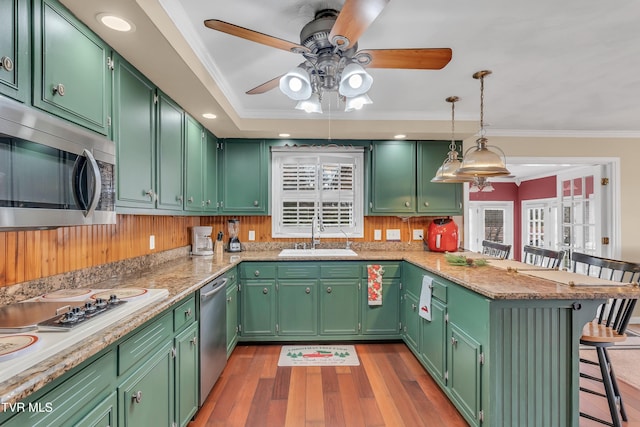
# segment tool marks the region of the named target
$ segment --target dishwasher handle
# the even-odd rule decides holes
[[[228,278],[225,278],[221,280],[212,284],[213,286],[212,290],[209,291],[205,293],[201,294],[200,299],[203,300],[208,298],[213,295],[217,293],[225,287],[227,282],[228,282]]]

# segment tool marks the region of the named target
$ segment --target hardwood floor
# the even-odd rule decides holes
[[[466,426],[466,422],[403,343],[355,344],[361,365],[354,367],[277,367],[280,345],[240,345],[236,348],[215,387],[189,427],[218,426],[232,427],[287,426],[299,427],[304,426],[332,427],[379,426],[398,427],[431,426],[435,427]],[[620,381],[629,420],[624,427],[640,427],[640,390]],[[581,393],[581,408],[589,408],[589,413],[606,419],[608,410],[605,399]],[[580,427],[603,426],[580,417]]]

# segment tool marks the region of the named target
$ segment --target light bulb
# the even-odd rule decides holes
[[[297,92],[301,90],[302,86],[302,82],[300,78],[296,77],[292,77],[289,81],[289,87],[292,91]]]
[[[357,89],[361,87],[363,82],[363,77],[359,74],[354,74],[349,77],[348,82],[349,86],[353,89]]]

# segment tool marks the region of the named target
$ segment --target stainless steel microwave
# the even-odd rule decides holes
[[[0,96],[0,231],[20,229],[39,229],[77,225],[116,224],[115,201],[115,144],[107,138],[83,129],[56,117]]]

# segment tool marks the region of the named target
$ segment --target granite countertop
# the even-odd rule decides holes
[[[499,269],[489,266],[473,267],[448,265],[442,254],[425,251],[358,251],[358,256],[345,258],[328,257],[316,258],[284,258],[278,256],[279,251],[249,251],[236,254],[226,254],[221,262],[211,257],[182,257],[145,270],[112,278],[94,285],[101,288],[135,287],[167,289],[170,293],[166,299],[154,305],[146,307],[142,312],[125,317],[99,334],[83,342],[82,346],[60,352],[53,357],[19,374],[0,384],[0,403],[13,403],[18,402],[78,365],[154,317],[187,297],[211,280],[243,261],[315,261],[320,260],[361,261],[407,261],[494,300],[525,299],[560,299],[569,300],[592,299],[604,299],[612,297],[640,297],[640,289],[636,286],[573,287],[519,273]]]

